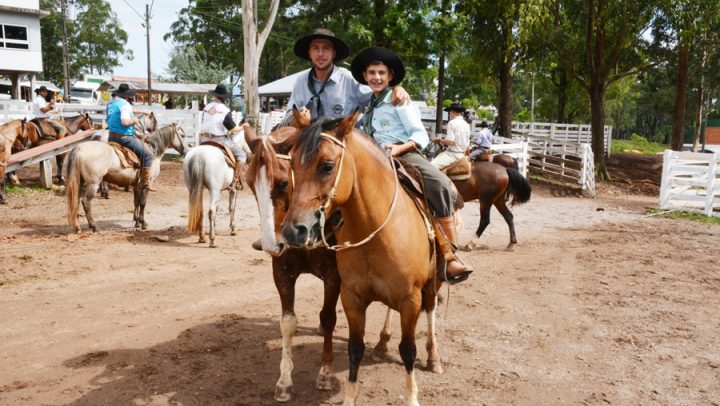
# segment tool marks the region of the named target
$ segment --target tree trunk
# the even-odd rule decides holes
[[[260,103],[258,91],[259,64],[264,45],[271,30],[276,16],[279,3],[279,0],[272,0],[270,7],[269,14],[266,19],[266,24],[261,33],[258,33],[257,19],[256,14],[257,0],[242,0],[243,20],[244,48],[244,79],[243,88],[245,96],[246,108],[246,117],[252,124],[257,126],[260,109]]]
[[[558,75],[557,82],[554,82],[556,86],[557,92],[557,100],[556,123],[568,123],[566,115],[566,111],[568,92],[569,85],[570,83],[568,78],[567,73],[564,69],[560,69]]]
[[[677,151],[682,151],[684,140],[684,129],[685,111],[686,97],[688,82],[688,73],[689,47],[685,40],[681,37],[678,49],[678,65],[676,77],[676,88],[674,109],[671,142],[671,149]]]
[[[699,73],[700,81],[698,87],[698,92],[696,104],[695,129],[693,137],[693,142],[692,151],[696,153],[699,149],[699,141],[702,130],[703,99],[704,87],[704,72],[707,56],[707,50],[705,45],[703,43],[703,47],[701,61],[699,68]]]
[[[384,31],[385,27],[383,24],[385,12],[386,12],[386,0],[375,0],[374,3],[375,21],[373,25],[373,37],[375,46],[389,47]]]
[[[502,59],[500,65],[500,93],[499,112],[500,128],[499,135],[508,138],[512,138],[511,134],[512,118],[512,99],[513,95],[512,80],[512,58],[509,53],[511,51],[507,49],[507,54]]]
[[[445,53],[446,52],[442,51],[439,58],[438,79],[437,103],[436,106],[435,135],[430,135],[436,137],[442,133],[444,93],[445,59]]]
[[[591,116],[591,125],[592,139],[591,146],[594,156],[596,174],[603,180],[609,180],[610,177],[605,164],[605,144],[604,131],[605,113],[604,108],[606,85],[604,80],[597,78],[593,78],[590,86]]]

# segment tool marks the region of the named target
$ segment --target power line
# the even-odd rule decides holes
[[[142,19],[143,20],[145,20],[145,16],[141,15],[127,0],[122,0]]]

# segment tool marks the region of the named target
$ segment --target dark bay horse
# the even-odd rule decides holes
[[[399,350],[406,372],[407,404],[416,405],[418,391],[414,373],[416,355],[415,330],[421,311],[427,311],[428,331],[427,338],[428,368],[436,373],[442,371],[435,333],[435,311],[440,280],[436,276],[436,248],[425,220],[412,199],[399,185],[393,166],[380,148],[366,135],[354,128],[359,112],[338,120],[322,119],[302,131],[300,138],[291,151],[292,189],[286,216],[281,228],[284,239],[291,247],[304,248],[313,247],[321,238],[324,242],[324,216],[338,206],[344,222],[335,232],[339,245],[331,248],[337,251],[336,259],[341,281],[340,295],[349,325],[349,375],[345,390],[345,405],[354,405],[359,392],[358,373],[365,349],[364,337],[367,306],[378,300],[400,313],[402,334]]]
[[[503,217],[508,225],[510,234],[509,250],[517,241],[514,225],[513,216],[508,207],[506,197],[513,196],[511,206],[529,201],[531,194],[531,188],[528,182],[518,170],[488,161],[472,162],[470,178],[466,180],[452,180],[456,187],[465,202],[478,200],[480,204],[480,223],[476,231],[476,237],[462,248],[468,251],[477,247],[479,238],[490,223],[490,209],[494,205]]]
[[[123,167],[113,147],[101,141],[89,141],[81,144],[72,150],[68,164],[68,182],[66,192],[68,204],[68,210],[67,214],[68,224],[74,228],[75,232],[81,232],[78,216],[78,210],[80,202],[80,188],[84,183],[85,187],[82,203],[88,223],[93,231],[98,230],[91,211],[91,202],[101,181],[105,180],[121,186],[127,186],[136,183],[138,176],[138,169],[133,167],[127,168]],[[152,133],[147,137],[147,141],[153,153],[151,180],[158,176],[160,169],[160,160],[167,148],[172,147],[182,155],[187,147],[183,140],[183,129],[174,124],[170,124]],[[134,213],[135,227],[147,230],[147,224],[144,219],[144,210],[147,198],[147,189],[139,190],[135,187]]]
[[[5,182],[5,168],[7,167],[9,159],[13,152],[25,150],[29,142],[29,139],[36,130],[33,126],[28,123],[26,119],[16,119],[0,125],[0,204],[7,204],[4,192]]]

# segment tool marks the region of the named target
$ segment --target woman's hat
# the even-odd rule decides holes
[[[227,99],[231,97],[231,93],[227,90],[226,86],[222,84],[217,84],[215,90],[210,92],[213,95],[219,97],[223,99]]]
[[[47,92],[48,90],[46,86],[43,85],[36,89],[35,88],[35,93],[38,94],[43,91],[45,91]]]
[[[125,99],[132,97],[134,97],[136,94],[135,90],[130,88],[128,84],[124,83],[121,83],[115,91],[116,97],[122,98]]]
[[[310,61],[308,53],[310,42],[314,39],[325,39],[331,41],[335,48],[336,55],[333,61],[338,61],[346,58],[349,54],[349,47],[344,41],[335,36],[333,32],[324,28],[317,28],[312,33],[301,38],[294,43],[294,53],[301,58]]]
[[[451,111],[455,111],[461,113],[463,113],[467,110],[463,107],[462,107],[461,103],[457,102],[453,102],[450,106],[443,110],[448,112]]]
[[[403,81],[405,74],[405,70],[404,65],[400,58],[393,52],[386,48],[378,47],[372,47],[364,50],[356,55],[351,64],[351,71],[354,78],[361,84],[367,84],[363,76],[363,73],[369,64],[375,61],[381,62],[393,71],[393,79],[390,81],[389,86],[395,86]]]

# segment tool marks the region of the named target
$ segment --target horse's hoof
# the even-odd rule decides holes
[[[327,391],[333,390],[334,386],[333,383],[334,375],[330,373],[325,373],[321,370],[317,378],[316,383],[316,387],[318,390]]]
[[[286,402],[291,400],[292,398],[292,391],[293,385],[283,386],[278,385],[276,388],[275,392],[274,399],[279,402]]]
[[[98,228],[95,226],[91,226],[92,231],[95,233],[99,232],[98,231]]]
[[[435,361],[437,362],[428,361],[428,368],[432,373],[439,374],[443,374],[444,372],[441,361]]]
[[[511,243],[507,245],[506,250],[506,251],[511,252],[513,252],[514,251],[515,243]]]
[[[214,242],[210,242],[209,247],[210,248],[216,248],[216,246]]]
[[[143,230],[147,230],[148,226],[147,223],[142,223],[141,228]]]
[[[230,232],[231,237],[232,236],[235,236],[237,234],[235,230],[233,228]]]

